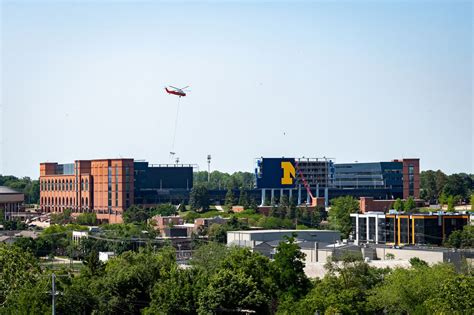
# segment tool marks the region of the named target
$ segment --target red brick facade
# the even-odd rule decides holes
[[[395,161],[404,163],[402,167],[403,181],[403,199],[407,199],[409,196],[416,198],[414,199],[419,199],[420,195],[420,172],[419,159],[403,159],[401,160],[393,160]]]
[[[133,178],[134,168],[133,159],[105,159],[101,160],[80,160],[74,162],[73,170],[69,172],[64,172],[61,165],[57,163],[40,163],[40,205],[43,212],[62,212],[66,209],[71,209],[74,214],[89,212],[95,212],[99,220],[111,223],[122,223],[122,214],[124,210],[133,204]]]
[[[361,197],[359,201],[360,208],[360,212],[363,213],[375,211],[380,212],[388,212],[388,210],[392,209],[393,204],[396,200],[374,200],[374,198],[370,197]]]

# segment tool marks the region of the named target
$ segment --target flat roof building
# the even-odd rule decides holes
[[[326,243],[334,243],[340,239],[340,232],[329,230],[313,230],[253,230],[231,231],[227,232],[227,245],[247,246],[252,248],[262,242],[283,241],[285,237],[290,237],[295,233],[298,240]]]
[[[0,186],[0,209],[4,211],[2,212],[4,217],[3,219],[7,221],[12,219],[21,211],[24,201],[24,195],[23,193],[10,188],[5,186]]]
[[[469,223],[470,218],[468,214],[438,212],[440,213],[421,213],[417,214],[393,213],[369,212],[362,214],[350,214],[352,225],[351,238],[358,243],[367,243],[397,245],[442,245],[443,241],[447,239],[452,232],[456,230],[460,230]]]
[[[193,183],[193,166],[180,164],[174,165],[151,165],[147,162],[140,161],[136,162],[130,158],[114,159],[78,160],[70,164],[46,163],[40,163],[40,207],[43,212],[62,212],[66,209],[71,209],[76,214],[87,212],[94,212],[100,222],[117,223],[122,222],[122,212],[133,204],[149,206],[165,202],[180,202],[189,198],[189,193]]]
[[[407,159],[396,159],[388,162],[348,163],[334,163],[331,159],[287,158],[262,158],[258,159],[255,171],[257,189],[261,190],[262,206],[269,199],[275,197],[279,198],[283,194],[296,198],[298,204],[311,201],[306,189],[310,189],[312,196],[318,198],[324,197],[327,206],[329,199],[348,195],[356,198],[367,197],[384,200],[401,198],[405,199],[409,197],[419,198],[420,188],[419,169],[419,159],[415,158]]]

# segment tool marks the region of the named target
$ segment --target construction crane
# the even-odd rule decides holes
[[[311,199],[311,204],[309,204],[313,207],[316,207],[317,203],[317,199],[312,194],[310,186],[306,180],[303,173],[299,167],[299,163],[295,158],[295,167],[297,172],[300,177],[307,192]]]

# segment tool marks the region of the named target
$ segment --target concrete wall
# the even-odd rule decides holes
[[[285,236],[290,236],[294,233],[296,233],[298,239],[303,239],[309,241],[314,241],[328,243],[333,243],[338,240],[340,240],[340,234],[338,231],[308,230],[285,230],[281,231],[275,230],[271,230],[267,231],[257,231],[253,232],[245,231],[231,231],[227,233],[227,240],[228,244],[230,243],[242,241],[262,241],[266,242],[271,241],[283,240]]]
[[[331,256],[333,251],[329,250],[318,250],[316,256],[316,251],[313,249],[301,249],[301,253],[302,252],[306,255],[305,258],[305,263],[309,263],[320,262],[325,263],[327,262],[327,258]]]
[[[443,252],[432,251],[424,250],[397,249],[387,248],[376,248],[377,256],[380,259],[385,259],[384,254],[392,253],[395,257],[395,260],[409,260],[410,258],[417,257],[425,261],[430,264],[434,264],[436,263],[443,262],[443,256],[444,258]]]

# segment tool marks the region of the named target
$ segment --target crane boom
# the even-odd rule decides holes
[[[299,163],[295,158],[295,167],[300,177],[307,192],[311,199],[311,206],[316,206],[317,199],[316,201],[316,199],[313,195],[311,191],[310,187],[303,174],[303,173],[299,167]]]

